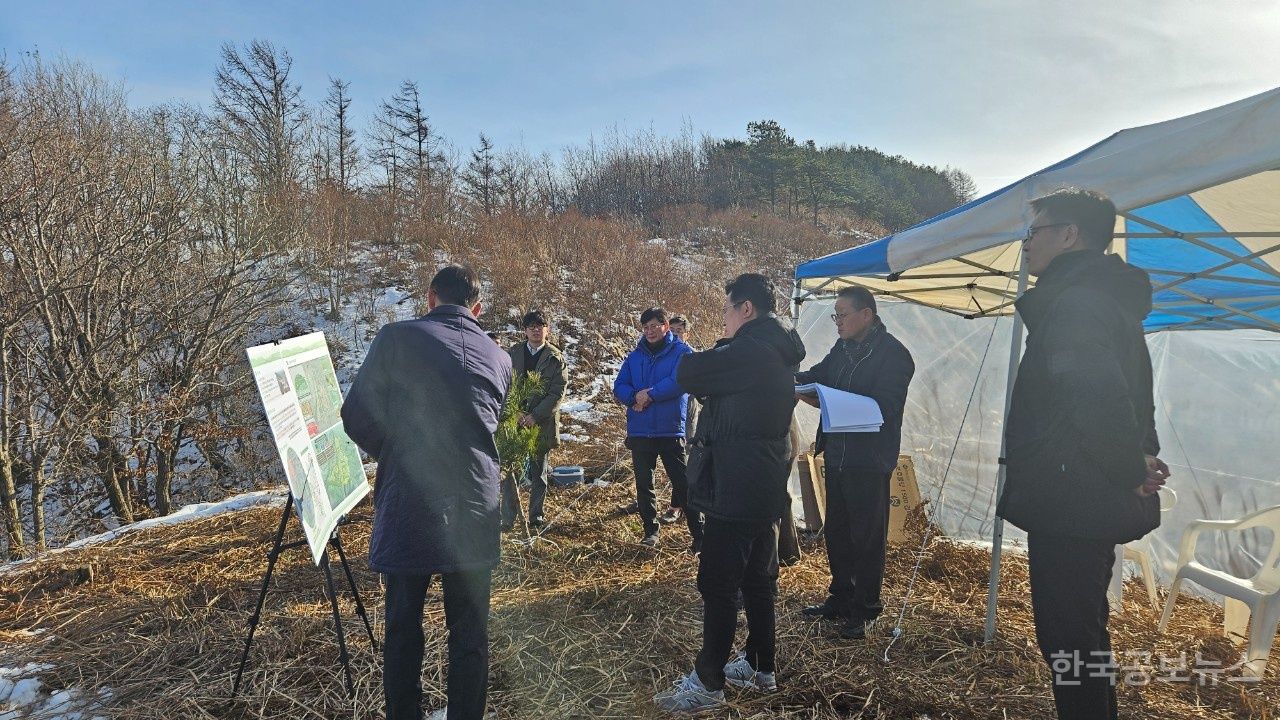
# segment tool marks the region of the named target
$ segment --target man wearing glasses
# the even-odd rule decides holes
[[[1034,217],[1023,246],[1023,261],[1038,283],[1015,302],[1028,332],[1006,423],[1006,482],[996,514],[1027,532],[1031,594],[1038,644],[1053,676],[1053,693],[1059,718],[1102,720],[1117,718],[1115,679],[1107,627],[1109,608],[1106,593],[1113,567],[1115,546],[1141,538],[1160,524],[1157,492],[1169,475],[1167,466],[1156,457],[1159,447],[1154,427],[1152,369],[1141,323],[1152,308],[1152,287],[1147,273],[1104,251],[1111,241],[1117,212],[1109,198],[1095,192],[1066,188],[1030,202]]]
[[[545,527],[544,504],[547,491],[547,459],[549,452],[560,445],[560,408],[566,391],[567,379],[566,365],[561,350],[548,342],[549,320],[543,312],[534,309],[523,317],[521,323],[526,340],[508,350],[514,374],[529,373],[538,375],[542,384],[541,392],[528,400],[519,421],[521,427],[538,427],[539,435],[536,453],[525,467],[525,476],[531,484],[527,523],[534,528]],[[504,478],[502,497],[502,529],[511,529],[520,511],[514,478]]]
[[[773,313],[778,292],[772,282],[760,274],[743,274],[727,284],[724,312],[725,337],[711,350],[685,355],[677,367],[677,381],[684,390],[706,399],[690,450],[687,511],[706,514],[697,583],[703,602],[703,642],[692,672],[653,699],[660,710],[691,713],[723,704],[725,683],[767,692],[775,690],[775,603],[777,594],[779,521],[791,503],[786,488],[791,466],[790,422],[794,406],[793,374],[806,352],[797,331]],[[743,651],[730,661],[736,628],[740,591],[749,629]]]
[[[691,348],[671,332],[666,311],[660,307],[651,307],[640,315],[642,336],[621,367],[613,388],[616,399],[627,407],[627,447],[631,450],[635,474],[638,509],[644,526],[643,544],[653,547],[658,544],[659,532],[653,477],[660,457],[672,487],[673,507],[677,499],[684,506],[686,465],[685,450],[687,396],[675,381],[676,367],[682,357],[692,352]],[[686,513],[692,543],[691,550],[698,553],[701,537],[701,524],[696,513]]]
[[[882,611],[881,590],[885,566],[891,477],[898,461],[902,423],[908,387],[915,370],[913,359],[906,347],[888,331],[878,315],[874,296],[865,288],[852,286],[839,290],[832,315],[839,338],[824,359],[810,369],[796,375],[797,384],[816,383],[875,399],[885,420],[879,432],[824,433],[819,424],[816,449],[824,455],[827,501],[824,534],[831,576],[828,598],[822,603],[803,609],[804,615],[844,622],[841,637],[860,640]],[[802,395],[798,398],[815,407],[820,406],[815,395]]]

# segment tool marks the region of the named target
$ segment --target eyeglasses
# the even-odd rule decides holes
[[[663,326],[659,323],[649,323],[641,326],[641,330],[646,332],[653,331],[661,330]]]
[[[834,313],[830,315],[831,320],[838,324],[844,319],[856,314],[868,308],[863,308],[850,313]]]
[[[744,300],[738,302],[727,305],[723,308],[723,312],[727,312],[734,308],[736,308],[740,306],[748,300]]]
[[[1027,233],[1023,240],[1023,243],[1030,242],[1039,231],[1047,228],[1065,226],[1074,224],[1075,223],[1063,222],[1058,223],[1050,223],[1037,226],[1032,226],[1028,228]]]

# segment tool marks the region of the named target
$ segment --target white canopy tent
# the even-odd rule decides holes
[[[1148,332],[1252,329],[1244,343],[1272,358],[1275,347],[1256,331],[1280,332],[1280,87],[1249,98],[1182,118],[1122,131],[1063,161],[971,203],[880,240],[801,264],[797,269],[795,299],[798,304],[833,294],[845,285],[861,285],[882,296],[910,302],[967,319],[992,318],[1013,313],[1013,302],[1031,283],[1021,265],[1020,242],[1031,219],[1028,200],[1069,185],[1102,191],[1112,198],[1120,211],[1112,251],[1151,273],[1154,309],[1144,324]],[[987,629],[988,640],[994,635],[995,603],[1004,523],[991,522],[993,554]],[[1003,419],[1022,344],[1021,320],[1015,315],[1010,325]],[[1280,392],[1280,380],[1266,375],[1248,377],[1272,393]],[[1003,483],[1003,466],[991,469],[997,498]],[[1268,444],[1247,449],[1268,455]],[[1263,491],[1258,495],[1280,502],[1278,495]],[[810,353],[825,353],[825,347],[810,346]],[[1275,369],[1265,360],[1258,367]]]

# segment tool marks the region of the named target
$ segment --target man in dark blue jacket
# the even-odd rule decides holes
[[[342,407],[344,430],[364,451],[378,460],[373,534],[370,545],[370,567],[386,577],[386,622],[383,678],[387,720],[421,719],[421,668],[423,652],[422,610],[432,575],[440,575],[449,636],[448,719],[480,719],[484,715],[488,669],[488,619],[492,569],[499,560],[498,459],[494,435],[511,378],[511,361],[475,321],[481,310],[477,277],[471,269],[452,265],[439,271],[431,282],[428,295],[429,313],[421,318],[385,325],[375,338]]]
[[[885,566],[891,477],[898,460],[906,397],[915,366],[911,355],[879,318],[874,297],[866,288],[851,286],[840,290],[833,308],[839,338],[824,359],[810,369],[796,375],[797,384],[815,383],[872,398],[879,406],[884,422],[878,433],[823,433],[819,425],[817,447],[824,457],[827,504],[823,531],[832,579],[826,602],[804,609],[806,615],[844,621],[843,638],[860,639],[882,610],[881,591]],[[801,399],[817,408],[816,396],[805,395]]]
[[[685,449],[687,396],[675,381],[676,367],[682,356],[692,352],[691,348],[670,331],[666,311],[658,306],[644,310],[640,318],[642,337],[623,363],[613,387],[615,397],[627,407],[627,447],[631,450],[636,482],[638,508],[644,527],[643,544],[656,547],[659,534],[654,478],[657,461],[661,458],[672,486],[673,507],[684,507],[686,466]],[[693,551],[698,552],[701,536],[701,523],[696,513],[686,513]]]

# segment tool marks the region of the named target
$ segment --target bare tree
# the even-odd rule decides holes
[[[429,189],[437,178],[434,176],[446,161],[441,149],[442,139],[434,132],[422,102],[420,91],[416,82],[405,79],[396,95],[382,104],[381,123],[392,131],[398,153],[404,161],[403,166],[407,168],[411,179],[420,194]]]
[[[350,84],[337,78],[330,78],[329,90],[323,105],[323,119],[317,133],[318,179],[334,185],[344,192],[352,191],[355,178],[359,171],[359,153],[355,129],[350,114],[351,97],[349,93]]]
[[[214,106],[237,148],[248,160],[260,187],[270,193],[284,191],[298,181],[298,154],[306,115],[300,96],[301,87],[289,79],[293,60],[288,52],[262,40],[254,40],[241,49],[229,43],[221,48],[221,62],[215,80]]]

